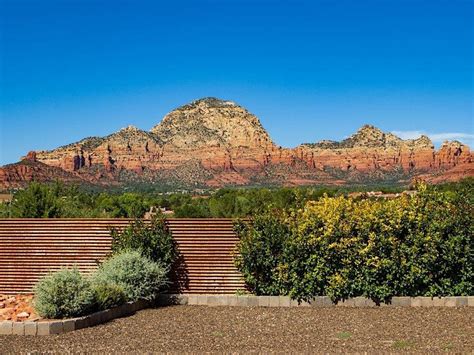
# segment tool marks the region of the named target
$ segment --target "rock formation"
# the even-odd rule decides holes
[[[403,140],[390,133],[385,133],[371,125],[365,125],[350,137],[339,142],[329,141],[301,145],[293,149],[279,147],[274,144],[257,117],[232,101],[225,101],[214,98],[204,98],[180,107],[167,114],[160,123],[147,132],[131,126],[105,137],[89,137],[78,142],[49,151],[30,152],[22,162],[0,167],[0,187],[4,188],[21,186],[32,180],[49,180],[57,178],[72,182],[83,181],[106,184],[129,184],[137,182],[151,184],[173,184],[190,187],[219,187],[229,185],[297,185],[363,183],[371,181],[405,181],[418,176],[437,182],[473,175],[473,156],[468,146],[458,142],[445,142],[437,152],[428,137],[424,136],[414,140]]]
[[[80,184],[92,182],[95,183],[99,183],[96,181],[82,178],[55,166],[51,166],[31,159],[29,158],[35,155],[28,155],[25,159],[18,163],[6,165],[0,168],[0,188],[3,189],[19,188],[23,187],[28,183],[32,181],[45,182],[53,182],[57,180],[67,183],[76,183]]]

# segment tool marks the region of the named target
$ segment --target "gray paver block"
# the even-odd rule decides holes
[[[311,303],[306,301],[301,301],[299,305],[297,306],[302,307],[311,307]]]
[[[211,295],[207,296],[207,305],[210,306],[217,306],[218,304],[218,296],[214,295]]]
[[[354,298],[350,298],[348,299],[342,300],[337,303],[337,306],[340,307],[355,307],[356,305],[355,300]]]
[[[352,299],[354,304],[353,306],[356,307],[367,307],[368,305],[368,299],[365,297],[356,297]]]
[[[410,298],[411,300],[411,306],[414,307],[421,307],[422,304],[421,299],[420,297],[414,297]]]
[[[17,335],[24,335],[25,333],[24,323],[22,322],[13,322],[12,334]]]
[[[119,317],[121,316],[120,313],[119,307],[114,307],[110,309],[109,308],[109,313],[110,319],[120,318]]]
[[[89,320],[88,325],[89,327],[97,325],[101,323],[101,317],[100,312],[95,312],[97,313],[90,314],[88,317]]]
[[[144,299],[137,300],[139,301],[134,302],[134,310],[135,312],[146,308],[150,305],[150,302]],[[175,301],[179,301],[179,297],[182,295],[171,295],[173,296]],[[179,302],[178,304],[180,304]]]
[[[116,306],[118,307],[113,307],[113,308],[109,310],[111,318],[111,319],[120,318],[122,316],[122,312],[120,306]]]
[[[333,306],[334,304],[331,299],[327,296],[316,296],[310,302],[312,307],[326,307]]]
[[[47,335],[51,334],[50,331],[50,322],[38,322],[37,327],[37,335]]]
[[[188,298],[188,305],[197,305],[197,296],[195,295],[189,295]]]
[[[220,306],[228,306],[229,304],[229,296],[227,295],[219,295],[221,296],[217,296],[217,305]]]
[[[248,296],[248,306],[253,307],[259,306],[258,305],[258,296]]]
[[[207,300],[208,296],[206,295],[204,295],[200,294],[202,295],[197,295],[197,305],[207,305]]]
[[[100,312],[100,323],[102,323],[110,321],[112,319],[112,315],[113,313],[109,310],[105,310]]]
[[[390,304],[393,306],[400,307],[408,307],[412,305],[412,297],[398,296],[397,297],[393,297]]]
[[[267,306],[272,307],[279,307],[279,296],[268,296],[269,298],[269,305]]]
[[[368,298],[365,298],[365,307],[377,307],[376,301],[375,303],[372,299]]]
[[[8,335],[12,334],[13,328],[13,322],[11,321],[1,321],[0,324],[0,335]]]
[[[421,304],[422,307],[432,307],[433,305],[433,301],[431,297],[419,297]]]
[[[457,298],[455,297],[445,297],[445,306],[448,307],[456,307],[457,305]]]
[[[241,296],[237,296],[237,306],[243,306],[245,307],[249,305],[248,300],[249,296],[243,295]]]
[[[470,296],[466,297],[468,298],[468,306],[473,307],[474,307],[474,296]]]
[[[76,324],[76,320],[74,319],[63,320],[63,331],[66,332],[74,331],[76,328],[75,329]]]
[[[37,323],[35,322],[25,322],[25,335],[33,335],[33,336],[37,335]]]
[[[445,298],[435,297],[432,300],[432,306],[437,307],[441,307],[445,306]]]
[[[270,305],[270,300],[271,296],[259,296],[258,299],[258,306],[263,307],[269,307]]]
[[[279,296],[279,306],[282,307],[290,307],[291,301],[290,297],[288,296]]]
[[[135,313],[138,309],[138,302],[134,302],[130,301],[131,302],[127,302],[126,304],[131,313]]]
[[[143,302],[143,300],[138,300],[134,302],[133,303],[133,307],[132,305],[134,312],[140,311],[139,310],[143,309],[144,300]]]
[[[227,296],[228,298],[228,306],[238,306],[238,300],[239,296],[235,295],[231,295]]]
[[[455,297],[457,298],[456,305],[459,306],[468,306],[468,297],[466,296],[457,296],[459,297]]]
[[[124,304],[116,308],[117,316],[120,317],[121,317],[129,315],[131,313],[132,313],[128,304]]]
[[[187,295],[176,295],[176,301],[178,305],[187,305],[189,302],[189,296]]]
[[[290,299],[290,307],[298,307],[300,303],[295,299]]]
[[[101,316],[101,323],[107,322],[113,319],[113,312],[110,310],[103,310]]]
[[[89,316],[85,316],[83,317],[77,318],[75,322],[75,328],[76,330],[81,329],[88,327],[89,327]]]
[[[52,334],[59,334],[63,333],[63,322],[61,321],[53,321],[52,323],[51,321],[49,325],[50,327],[49,333]]]

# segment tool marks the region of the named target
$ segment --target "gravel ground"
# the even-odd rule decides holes
[[[39,352],[98,352],[102,353],[133,352],[240,352],[258,351],[271,352],[310,352],[314,353],[341,352],[418,352],[427,353],[452,352],[474,353],[474,330],[473,326],[474,308],[328,308],[263,308],[184,306],[172,306],[141,311],[130,317],[118,319],[98,326],[60,335],[38,337],[0,336],[0,353]]]

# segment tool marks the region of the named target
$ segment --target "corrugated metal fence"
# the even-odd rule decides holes
[[[62,267],[76,265],[82,272],[92,272],[110,251],[111,240],[109,228],[123,228],[131,222],[127,219],[0,219],[0,293],[12,294],[30,292],[38,279],[49,271],[57,270]],[[233,253],[238,239],[233,230],[233,221],[229,219],[168,219],[167,222],[180,254],[179,259],[173,270],[173,292],[229,294],[245,287],[242,279],[233,262]]]

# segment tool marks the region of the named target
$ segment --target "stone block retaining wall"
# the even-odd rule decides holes
[[[104,323],[116,318],[130,315],[141,309],[148,307],[151,303],[141,300],[136,302],[129,302],[123,305],[107,310],[98,312],[82,317],[59,320],[41,320],[36,322],[30,321],[21,322],[5,321],[0,321],[0,335],[46,335],[59,334],[68,332]]]
[[[243,295],[201,295],[165,294],[160,296],[158,303],[164,305],[176,304],[181,305],[231,306],[262,307],[367,307],[388,307],[392,306],[403,307],[451,307],[474,306],[474,296],[463,296],[435,298],[427,297],[393,297],[390,304],[382,303],[378,305],[370,299],[363,297],[355,297],[335,304],[326,296],[315,297],[311,302],[303,302],[299,303],[287,296],[265,296]]]

